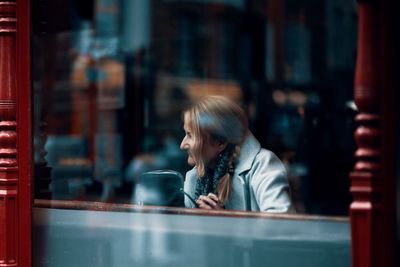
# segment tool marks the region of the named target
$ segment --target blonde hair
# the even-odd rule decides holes
[[[199,177],[203,177],[205,173],[205,164],[202,158],[204,151],[205,144],[208,142],[220,142],[235,145],[235,149],[229,162],[228,167],[228,172],[220,178],[217,190],[219,199],[223,202],[228,198],[231,190],[231,177],[234,161],[238,158],[241,144],[248,131],[248,124],[247,117],[243,109],[233,101],[223,96],[206,96],[196,102],[188,109],[184,113],[184,118],[193,135],[194,142],[192,150],[192,155],[196,163],[196,170]]]

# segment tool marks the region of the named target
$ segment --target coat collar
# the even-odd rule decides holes
[[[236,168],[235,168],[238,174],[240,174],[251,169],[252,164],[256,156],[259,152],[261,148],[260,144],[250,131],[248,131],[248,133],[243,143],[240,148],[240,153]]]

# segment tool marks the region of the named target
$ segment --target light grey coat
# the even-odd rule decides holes
[[[241,147],[240,151],[239,160],[237,161],[232,180],[232,190],[228,199],[225,205],[225,209],[236,210],[241,210],[262,211],[274,213],[288,212],[291,206],[288,183],[286,179],[286,172],[282,163],[274,153],[268,150],[261,148],[260,144],[250,132]],[[195,191],[197,175],[195,167],[187,173],[184,185],[185,191],[195,199]],[[185,207],[195,207],[188,198],[185,198]]]

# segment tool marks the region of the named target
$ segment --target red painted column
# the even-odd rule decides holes
[[[19,252],[19,218],[18,214],[19,210],[18,201],[17,148],[17,134],[16,129],[17,125],[16,118],[16,26],[17,22],[16,17],[16,3],[11,1],[0,1],[0,266],[19,266],[18,260]]]
[[[31,140],[32,136],[31,129],[31,107],[30,103],[31,99],[30,64],[30,0],[17,0],[16,18],[17,16],[16,55],[16,74],[11,73],[10,75],[15,75],[17,82],[16,86],[17,120],[17,141],[18,187],[18,225],[14,225],[18,230],[19,234],[18,245],[19,249],[18,262],[18,267],[30,267],[32,262],[31,222],[31,214],[32,216],[31,205],[32,201],[31,194],[31,184],[33,184],[31,172],[31,165],[33,160],[31,150]]]
[[[381,76],[383,45],[381,32],[384,26],[380,25],[382,1],[367,0],[359,1],[359,18],[358,41],[354,96],[355,101],[360,113],[356,117],[358,127],[354,133],[358,148],[355,153],[356,163],[350,176],[353,199],[350,210],[353,267],[364,267],[393,266],[393,260],[391,252],[391,234],[395,234],[389,229],[390,225],[389,221],[392,220],[386,199],[391,190],[386,186],[385,179],[389,178],[385,176],[387,165],[383,161],[387,156],[382,144],[385,133],[382,124],[383,120],[381,102],[384,90]]]

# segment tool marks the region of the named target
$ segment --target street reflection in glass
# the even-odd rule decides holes
[[[351,1],[285,1],[267,0],[253,1],[231,0],[218,1],[106,0],[76,1],[57,0],[45,2],[33,1],[32,65],[35,157],[35,198],[122,203],[194,207],[279,212],[287,212],[290,208],[304,214],[346,215],[350,201],[348,174],[353,164],[353,117],[356,111],[352,100],[357,24],[356,4]],[[175,180],[176,184],[170,186],[177,190],[177,202],[163,199],[157,202],[142,196],[153,184],[143,180],[143,175],[158,170],[171,170],[187,181]],[[240,107],[246,119],[245,125],[239,118],[225,114],[217,124],[209,113],[199,117],[193,104],[212,95],[218,95]],[[268,166],[258,182],[239,178],[240,165],[247,157],[246,146],[250,141],[269,151],[269,161],[255,156],[254,161]],[[214,128],[191,144],[187,133],[208,128],[208,124],[222,126],[223,134]],[[228,159],[219,175],[214,175],[220,154]],[[276,172],[272,183],[265,184],[270,172]],[[165,179],[156,182],[165,190]],[[205,137],[202,146],[195,142]],[[198,149],[208,147],[207,153]],[[224,126],[223,120],[231,122]]]

